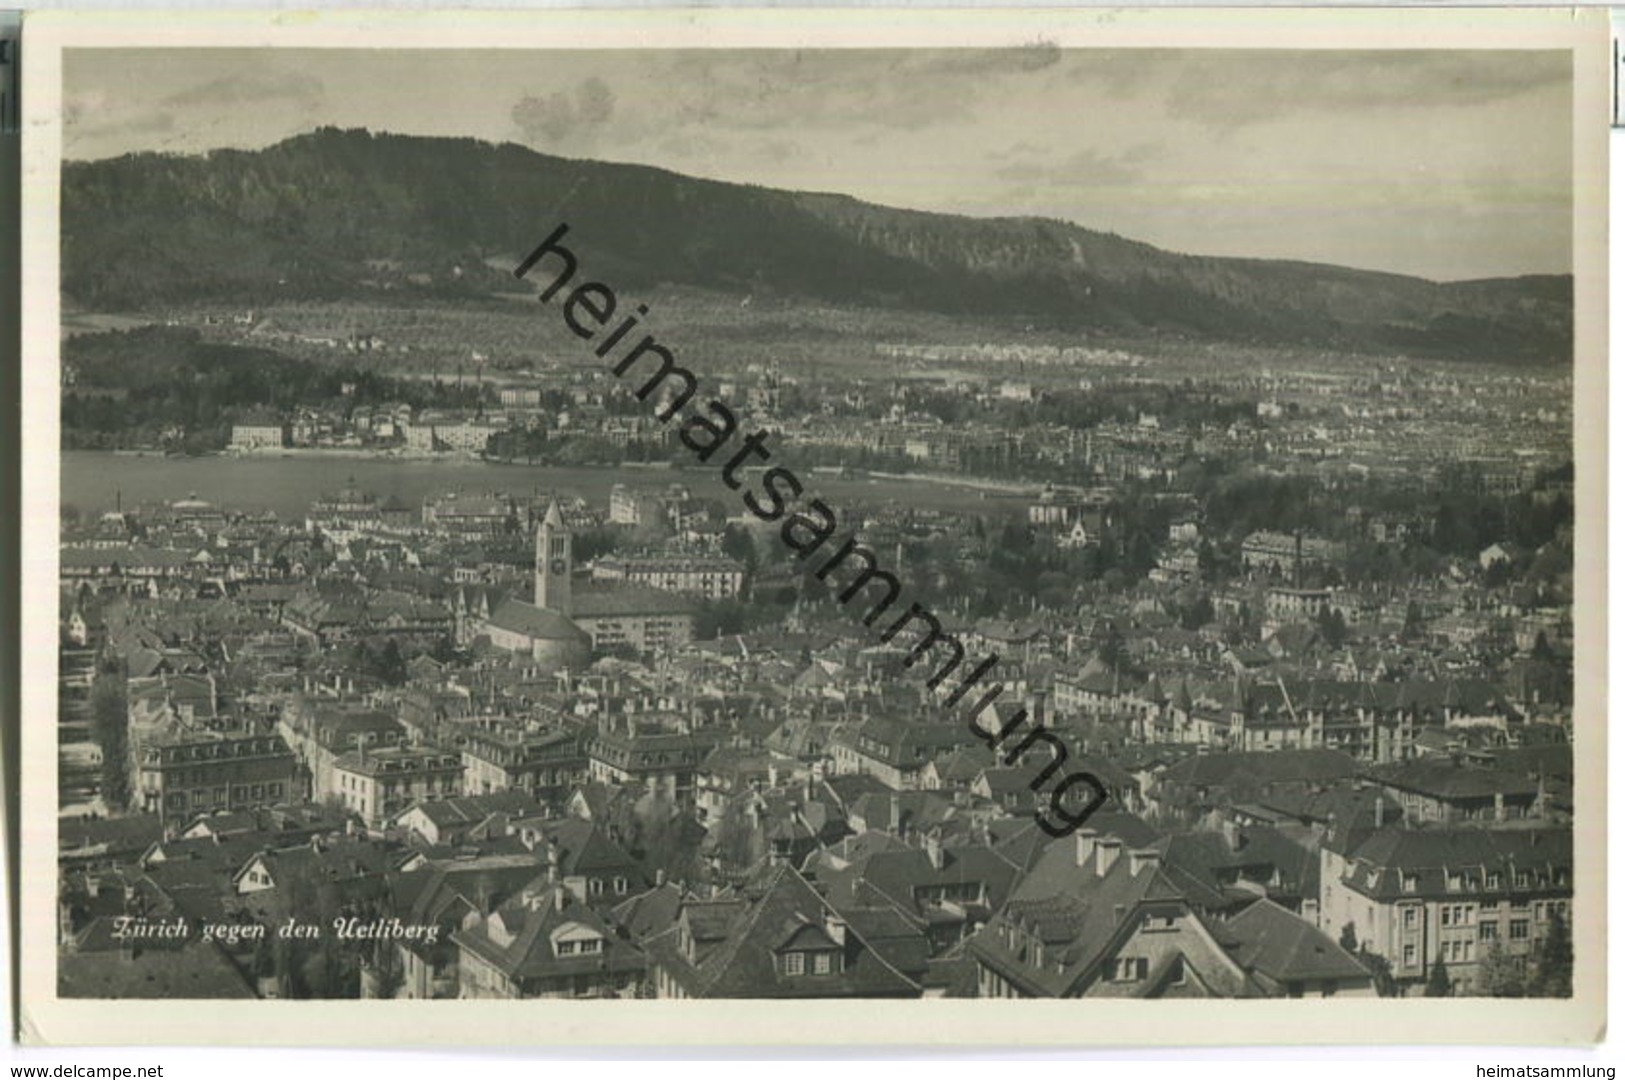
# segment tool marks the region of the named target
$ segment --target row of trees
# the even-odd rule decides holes
[[[261,409],[284,415],[301,406],[327,409],[348,417],[356,407],[402,402],[415,408],[476,408],[481,402],[481,388],[445,382],[396,378],[352,364],[328,364],[292,358],[268,349],[207,342],[197,330],[172,327],[148,327],[71,338],[63,346],[63,360],[76,371],[76,383],[63,391],[62,406],[64,445],[72,449],[159,445],[167,436],[177,440],[179,449],[215,449],[227,443],[233,421]]]

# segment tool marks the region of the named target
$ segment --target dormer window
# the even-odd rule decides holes
[[[554,930],[551,934],[555,955],[561,958],[602,953],[605,947],[603,938],[598,932],[587,926],[577,922],[568,922]]]
[[[1120,957],[1114,962],[1112,981],[1117,982],[1136,982],[1145,980],[1148,976],[1149,968],[1149,962],[1147,958]]]
[[[840,952],[832,949],[795,949],[781,954],[780,969],[785,976],[824,976],[841,973],[843,966]]]
[[[1419,887],[1419,876],[1414,874],[1405,874],[1402,878],[1402,888],[1405,893],[1414,893],[1418,891]]]

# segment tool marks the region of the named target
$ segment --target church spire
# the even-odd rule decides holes
[[[535,589],[534,602],[536,607],[556,611],[567,616],[571,613],[570,589],[571,563],[571,534],[565,523],[556,499],[551,499],[536,532],[535,555]]]

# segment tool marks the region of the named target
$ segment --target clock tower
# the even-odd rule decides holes
[[[562,518],[556,500],[551,500],[536,533],[535,552],[534,603],[537,608],[551,610],[567,616],[571,615],[571,535]]]

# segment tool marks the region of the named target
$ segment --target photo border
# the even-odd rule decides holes
[[[761,9],[259,13],[227,12],[40,12],[25,22],[23,217],[23,466],[21,671],[33,672],[22,693],[21,1036],[25,1043],[96,1045],[181,1044],[353,1047],[660,1046],[1122,1047],[1349,1044],[1352,1033],[1380,1038],[1382,1044],[1587,1045],[1603,1038],[1606,952],[1606,541],[1608,16],[1604,9],[1036,10],[947,8],[838,10]],[[1574,54],[1575,542],[1575,943],[1573,999],[1361,999],[1328,1006],[1318,1000],[1218,1001],[1071,1001],[527,1001],[223,1001],[66,999],[56,996],[56,693],[60,476],[59,183],[63,48],[259,46],[355,48],[358,40],[377,48],[467,49],[996,47],[1052,42],[1064,48],[1569,49]]]

